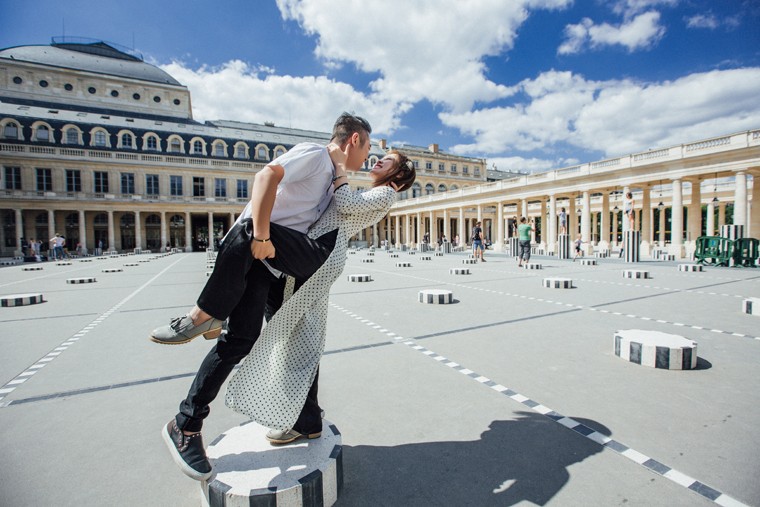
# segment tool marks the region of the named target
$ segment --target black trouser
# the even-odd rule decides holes
[[[190,388],[187,398],[181,402],[176,420],[178,428],[189,431],[201,431],[203,419],[209,415],[209,405],[216,397],[224,382],[232,370],[251,350],[260,333],[270,289],[278,280],[263,263],[252,257],[250,246],[253,235],[251,220],[246,220],[235,225],[225,239],[218,253],[215,267],[197,301],[197,306],[213,317],[221,320],[228,319],[228,332],[222,335],[203,361]],[[270,227],[270,237],[276,250],[276,258],[267,260],[271,266],[299,280],[306,280],[321,266],[334,248],[337,231],[333,231],[314,240],[299,232],[273,223]],[[281,293],[284,286],[277,286]]]

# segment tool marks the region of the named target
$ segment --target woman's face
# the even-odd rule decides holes
[[[399,162],[398,156],[394,154],[389,154],[378,160],[378,161],[370,171],[370,177],[375,181],[383,178],[396,167]]]

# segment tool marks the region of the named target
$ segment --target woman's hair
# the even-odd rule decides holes
[[[389,150],[386,155],[396,155],[398,161],[384,177],[377,180],[373,183],[373,187],[388,185],[392,182],[398,187],[398,192],[404,191],[410,188],[416,179],[416,171],[412,161],[404,154],[396,150]]]

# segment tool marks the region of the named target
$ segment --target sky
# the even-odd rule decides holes
[[[335,118],[344,110],[366,117],[373,126],[373,139],[386,139],[393,147],[438,145],[445,152],[487,159],[489,168],[538,172],[760,128],[760,0],[222,0],[38,1],[0,0],[0,48],[50,43],[52,36],[78,36],[114,42],[141,52],[146,62],[158,65],[190,89],[195,120],[235,120],[330,132]]]

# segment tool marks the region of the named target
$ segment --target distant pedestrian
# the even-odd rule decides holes
[[[628,220],[628,230],[635,231],[635,221],[634,200],[630,191],[625,194],[624,205],[624,213]]]
[[[575,254],[573,258],[573,262],[579,257],[583,255],[581,247],[582,243],[583,243],[581,235],[578,235],[577,239],[574,242]]]
[[[520,224],[518,227],[518,242],[519,248],[518,263],[518,267],[522,267],[523,263],[527,264],[529,262],[531,254],[531,233],[533,230],[532,226],[527,223],[527,219],[524,217],[520,217]]]
[[[566,210],[563,206],[559,214],[559,222],[560,234],[567,234],[567,215]]]
[[[481,225],[481,221],[478,221],[473,229],[471,238],[474,258],[476,259],[480,258],[481,262],[486,262],[483,256],[484,249],[483,234]]]

